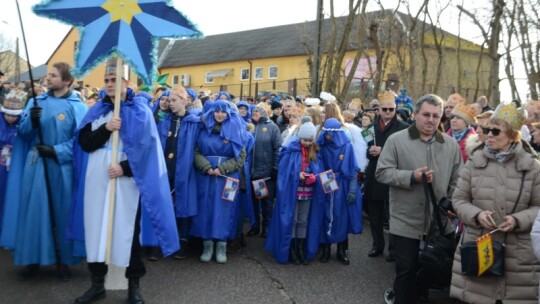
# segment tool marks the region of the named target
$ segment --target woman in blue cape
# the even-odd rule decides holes
[[[321,171],[319,162],[316,155],[317,147],[314,142],[315,136],[315,126],[310,122],[306,122],[300,128],[298,133],[300,138],[295,138],[286,146],[281,149],[280,154],[277,185],[279,189],[267,237],[265,243],[265,247],[279,263],[285,264],[289,262],[304,265],[316,255],[320,242],[322,214],[323,192],[317,176]]]
[[[195,148],[195,162],[199,204],[198,213],[193,217],[191,231],[191,235],[203,239],[204,249],[200,260],[207,263],[211,260],[214,249],[214,240],[217,240],[216,259],[218,263],[226,263],[226,250],[227,240],[234,239],[239,206],[237,193],[241,170],[246,158],[246,150],[245,145],[247,141],[245,127],[237,114],[231,110],[228,102],[224,100],[217,100],[210,111],[203,114],[203,120],[205,127],[201,130]],[[228,178],[234,178],[235,182]]]
[[[332,170],[334,174],[338,187],[336,191],[326,193],[324,206],[325,210],[322,225],[321,239],[322,247],[321,262],[327,262],[330,256],[331,250],[331,244],[337,243],[337,258],[345,265],[349,265],[349,260],[347,254],[347,239],[349,233],[358,234],[362,232],[362,197],[358,190],[356,179],[358,168],[351,141],[345,133],[339,120],[331,118],[326,120],[317,140],[320,150],[320,155],[323,171]]]

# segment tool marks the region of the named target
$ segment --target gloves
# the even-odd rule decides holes
[[[351,204],[355,203],[356,199],[356,194],[351,192],[350,191],[347,195],[346,202],[347,204]]]
[[[47,158],[45,157],[56,158],[56,153],[53,147],[52,146],[44,145],[38,145],[37,144],[36,149],[40,157]]]
[[[33,106],[30,110],[30,115],[31,123],[33,128],[38,128],[40,125],[40,119],[42,116],[42,107],[37,106]]]
[[[270,174],[270,178],[275,181],[277,181],[277,170],[273,169],[272,170]]]

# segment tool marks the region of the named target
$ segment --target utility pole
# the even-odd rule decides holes
[[[314,48],[314,57],[311,77],[312,83],[311,93],[313,97],[319,96],[320,89],[319,86],[320,59],[320,45],[322,28],[323,16],[323,0],[318,0],[317,9],[316,28],[316,32]]]
[[[19,43],[19,39],[17,36],[16,41],[16,54],[15,71],[15,83],[18,85],[21,81],[21,79],[20,58]]]

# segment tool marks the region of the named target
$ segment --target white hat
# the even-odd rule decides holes
[[[310,139],[314,140],[315,139],[316,131],[314,124],[311,122],[306,122],[301,125],[298,132],[298,137],[301,139]]]

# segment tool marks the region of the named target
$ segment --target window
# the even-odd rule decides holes
[[[178,75],[174,75],[173,78],[172,83],[173,85],[177,85],[179,82],[179,77]]]
[[[205,75],[205,83],[213,83],[213,77],[209,75],[211,73],[207,72]]]
[[[277,66],[269,66],[268,77],[268,78],[273,79],[278,77],[278,70]]]
[[[244,68],[242,69],[241,70],[241,79],[239,80],[249,80],[250,76],[249,78],[249,69],[245,68]]]
[[[259,80],[263,78],[263,68],[261,67],[256,67],[255,69],[255,73],[254,78],[255,80]]]

